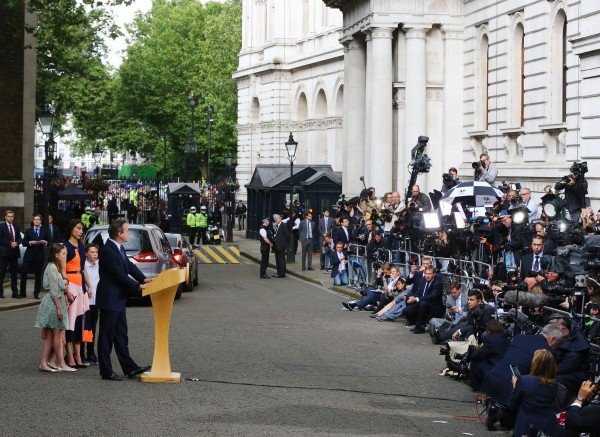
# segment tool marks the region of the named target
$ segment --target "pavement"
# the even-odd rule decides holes
[[[316,269],[312,271],[302,271],[301,264],[301,256],[298,250],[295,263],[287,263],[287,274],[329,289],[345,295],[351,298],[355,298],[360,299],[362,296],[353,289],[345,286],[334,287],[330,272],[323,270],[319,270],[319,253],[313,253],[313,267]],[[12,294],[9,283],[5,280],[4,289],[4,299],[0,299],[0,311],[10,310],[38,305],[41,301],[33,298],[33,279],[31,274],[27,284],[28,296],[24,299],[15,299],[11,297]],[[251,261],[257,263],[257,276],[259,275],[260,251],[260,243],[254,239],[247,239],[245,236],[245,231],[239,231],[235,230],[234,235],[233,242],[228,244],[234,245],[238,247],[241,255]],[[272,253],[267,274],[271,276],[275,274],[275,258]],[[39,295],[43,298],[45,291]],[[280,279],[272,278],[273,282]]]

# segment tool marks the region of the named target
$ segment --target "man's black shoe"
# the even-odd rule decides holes
[[[127,375],[130,379],[132,379],[151,369],[151,366],[144,366],[146,367],[141,367],[137,369],[134,370]]]
[[[21,296],[17,294],[13,294],[12,297],[13,298],[15,299],[19,299],[23,298]]]
[[[0,294],[0,298],[4,298],[6,297],[2,294]]]
[[[274,275],[275,278],[285,278],[285,275]]]
[[[34,299],[40,299],[40,298],[39,294],[34,294]]]
[[[110,376],[102,375],[102,379],[104,380],[119,381],[123,381],[123,378],[115,373],[111,373],[113,374],[109,375]]]
[[[326,267],[322,266],[321,265],[320,270],[324,270],[325,268]]]
[[[265,276],[261,276],[260,278],[263,279],[270,279],[271,277],[267,275],[263,275]]]
[[[354,310],[353,309],[350,305],[349,303],[344,301],[345,302],[342,302],[343,307],[347,310],[350,311]]]
[[[410,331],[414,333],[415,334],[424,334],[426,332],[425,329],[416,327]]]

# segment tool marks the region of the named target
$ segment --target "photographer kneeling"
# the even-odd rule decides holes
[[[468,313],[460,319],[458,323],[445,332],[439,334],[440,341],[443,342],[451,340],[467,339],[471,334],[478,335],[485,331],[486,324],[494,316],[494,308],[488,305],[483,302],[483,293],[479,290],[470,290],[468,293]]]

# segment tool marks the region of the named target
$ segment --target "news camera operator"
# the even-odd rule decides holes
[[[372,233],[372,237],[369,242],[367,246],[367,255],[369,259],[372,259],[377,253],[379,249],[385,250],[389,250],[390,248],[388,240],[383,234],[380,230],[374,230]]]
[[[412,192],[412,202],[416,204],[419,212],[426,213],[431,212],[432,208],[431,200],[429,199],[428,195],[420,192],[420,187],[417,185],[413,185],[411,192]]]
[[[585,178],[584,174],[588,172],[587,162],[580,162],[578,163],[574,163],[570,168],[570,174],[563,177],[560,181],[555,184],[555,190],[559,191],[564,190],[566,208],[570,214],[571,220],[575,225],[580,221],[581,213],[581,209],[586,207],[585,197],[588,193],[588,182]]]
[[[495,182],[498,173],[496,165],[492,163],[487,153],[482,153],[479,158],[480,160],[473,163],[472,166],[475,171],[475,175],[474,179],[478,181],[482,181],[491,184]]]
[[[546,234],[546,224],[542,221],[537,221],[534,225],[534,230],[536,235],[544,238],[544,245],[543,252],[549,254],[553,252],[557,246],[553,238]]]
[[[456,168],[450,167],[447,173],[442,174],[442,182],[441,193],[444,194],[451,189],[462,182],[460,180],[458,177],[458,173]]]
[[[487,323],[494,315],[494,308],[490,305],[484,303],[483,294],[480,290],[473,289],[469,291],[467,301],[468,311],[466,315],[462,317],[454,326],[445,332],[441,333],[439,338],[442,342],[450,340],[467,339],[471,334],[478,335],[484,332]]]

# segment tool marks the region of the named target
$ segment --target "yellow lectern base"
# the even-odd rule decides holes
[[[158,383],[177,383],[181,382],[181,377],[180,373],[175,372],[171,372],[170,376],[153,376],[151,372],[146,372],[141,375],[141,382]]]

